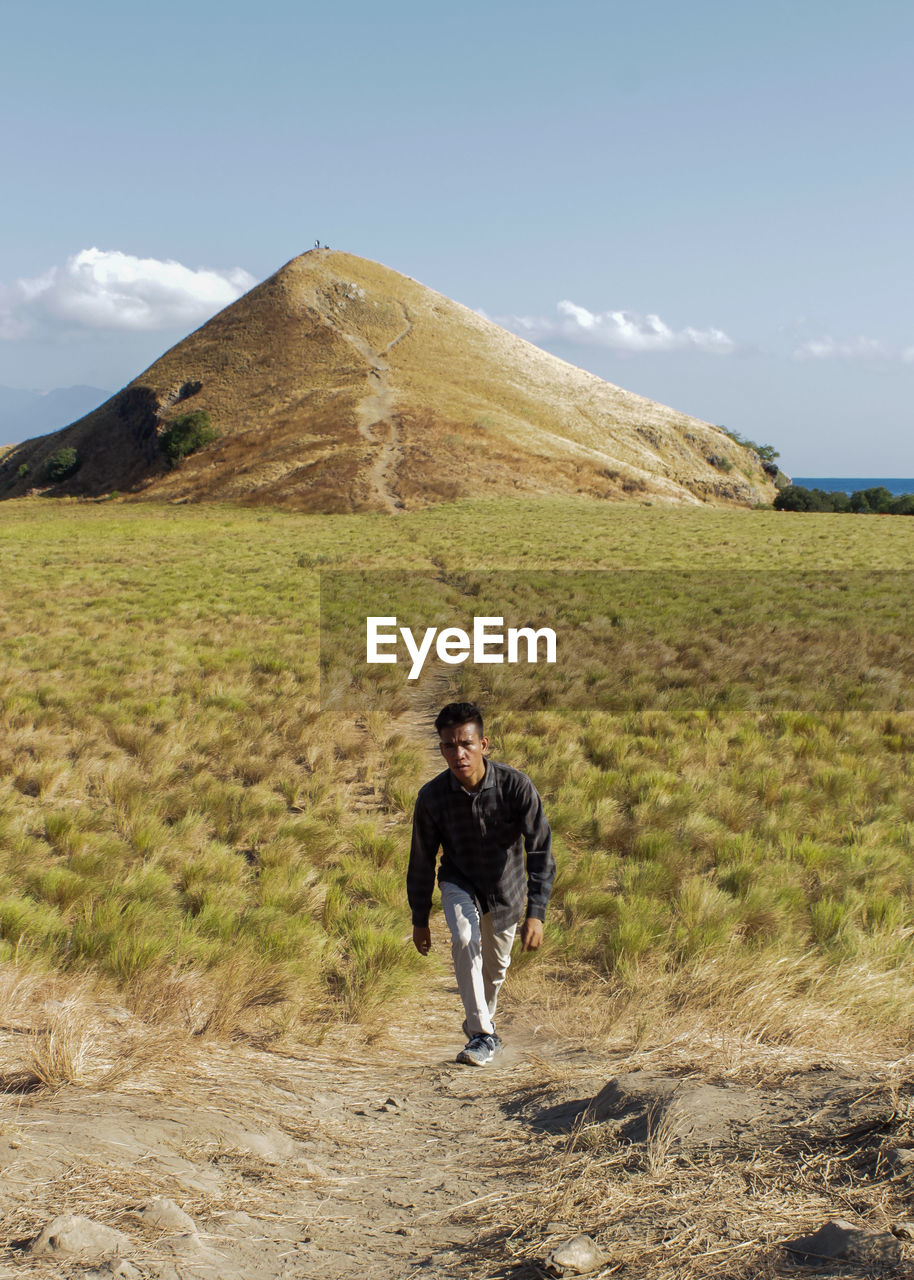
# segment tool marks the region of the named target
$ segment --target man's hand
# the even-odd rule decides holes
[[[544,929],[543,922],[533,917],[526,917],[520,929],[520,938],[523,951],[530,951],[538,949],[542,945]]]
[[[413,942],[418,952],[423,956],[428,954],[431,949],[431,935],[429,927],[420,927],[414,926],[413,931]]]

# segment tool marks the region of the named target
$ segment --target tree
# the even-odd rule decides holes
[[[893,503],[893,499],[889,490],[884,486],[876,486],[863,490],[853,492],[850,499],[850,507],[852,511],[866,513],[885,513],[891,510]]]

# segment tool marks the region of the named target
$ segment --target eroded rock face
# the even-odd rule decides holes
[[[638,1142],[645,1141],[662,1130],[671,1138],[690,1144],[711,1144],[731,1138],[735,1129],[747,1127],[758,1112],[758,1105],[748,1092],[740,1089],[686,1081],[673,1076],[635,1072],[622,1075],[608,1082],[591,1103],[588,1114],[593,1120],[606,1122],[615,1126],[621,1139]]]
[[[30,1247],[32,1255],[63,1259],[76,1259],[95,1262],[125,1252],[130,1246],[130,1240],[124,1233],[96,1222],[83,1215],[65,1214],[56,1217],[46,1225]]]
[[[902,1245],[890,1232],[878,1232],[867,1230],[847,1221],[838,1219],[826,1223],[813,1234],[784,1243],[784,1248],[793,1254],[813,1261],[819,1259],[851,1261],[879,1265],[891,1264],[902,1260]]]
[[[889,1164],[897,1171],[914,1173],[914,1148],[904,1148],[890,1147],[885,1150],[885,1157]]]
[[[141,1208],[137,1213],[146,1224],[160,1229],[174,1232],[189,1233],[196,1232],[196,1226],[192,1218],[186,1213],[172,1200],[166,1197],[156,1197]]]
[[[609,1081],[588,1104],[585,1113],[589,1121],[602,1123],[622,1141],[642,1143],[661,1135],[677,1148],[731,1144],[769,1144],[783,1141],[786,1134],[797,1140],[839,1134],[847,1138],[874,1130],[890,1121],[896,1107],[889,1089],[871,1089],[858,1080],[831,1069],[801,1072],[791,1079],[788,1088],[776,1091],[764,1088],[702,1082],[693,1078],[646,1071],[623,1073]],[[885,1152],[887,1160],[896,1167],[914,1169],[914,1163],[905,1164],[909,1153],[900,1148]]]

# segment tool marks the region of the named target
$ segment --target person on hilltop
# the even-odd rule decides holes
[[[423,957],[431,950],[429,920],[439,848],[442,854],[438,876],[444,914],[451,934],[454,970],[465,1013],[464,1032],[469,1040],[455,1060],[473,1066],[486,1066],[503,1047],[494,1022],[498,995],[510,963],[511,950],[521,915],[520,938],[523,950],[537,950],[542,943],[545,915],[555,875],[551,836],[539,794],[528,776],[513,767],[487,759],[488,740],[479,706],[464,702],[445,705],[434,722],[447,768],[420,789],[415,806],[406,892],[412,915],[414,945]]]

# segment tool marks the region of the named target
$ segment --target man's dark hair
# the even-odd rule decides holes
[[[451,703],[442,708],[434,722],[434,726],[439,735],[444,729],[461,725],[471,722],[476,724],[480,737],[484,736],[483,716],[478,704],[465,702]]]

